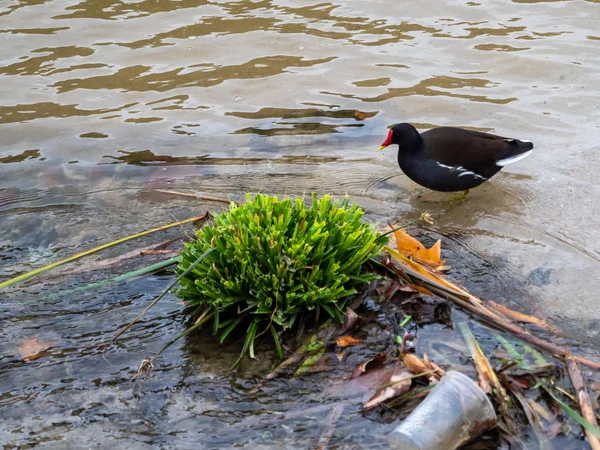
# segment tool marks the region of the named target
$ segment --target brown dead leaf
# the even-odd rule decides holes
[[[348,335],[344,336],[342,336],[336,339],[336,343],[340,348],[357,345],[360,343],[360,340]]]
[[[366,372],[369,366],[374,366],[382,363],[385,361],[387,354],[385,351],[380,353],[376,356],[364,362],[355,368],[351,378],[355,378],[361,375]]]
[[[412,376],[410,372],[404,368],[400,367],[395,367],[387,382],[383,383],[383,385],[364,405],[364,409],[369,409],[374,407],[385,401],[406,393],[410,389],[412,382]]]
[[[373,395],[382,384],[389,380],[391,374],[395,369],[395,367],[381,367],[373,370],[369,367],[366,372],[361,375],[342,382],[337,384],[333,384],[324,390],[324,395],[328,397],[349,397],[362,395],[362,401],[365,402]]]
[[[410,287],[414,289],[417,292],[421,293],[425,295],[432,296],[434,295],[431,291],[423,287],[413,284],[411,284]]]
[[[26,339],[19,345],[18,350],[21,355],[22,359],[26,361],[30,361],[38,358],[42,356],[45,351],[55,346],[60,342],[56,341],[49,341],[45,342],[39,340],[39,336],[35,335],[30,337]]]
[[[350,307],[346,308],[345,317],[345,321],[341,331],[341,333],[345,333],[353,329],[357,326],[359,321],[359,317]]]
[[[391,279],[384,279],[375,289],[375,290],[379,296],[383,296],[387,297],[386,293],[398,284],[398,282]]]
[[[397,289],[402,292],[414,293],[419,292],[412,286],[414,285],[410,285],[406,284],[408,285],[404,285]]]
[[[427,361],[428,366],[432,368],[431,369],[436,371],[436,375],[439,375],[439,377],[443,376],[445,373],[445,371],[433,361],[429,361],[428,363]]]
[[[544,432],[548,439],[552,439],[560,433],[561,429],[561,424],[557,420],[555,415],[539,403],[531,399],[526,401],[534,412],[546,422],[544,428]]]
[[[139,252],[143,255],[160,255],[169,254],[175,255],[179,253],[179,251],[177,250],[148,250]]]
[[[533,384],[533,379],[529,377],[516,376],[512,376],[507,377],[508,383],[509,388],[513,389],[517,389],[523,391],[531,388]]]
[[[416,260],[433,268],[443,266],[444,261],[441,261],[441,240],[439,240],[429,249],[425,248],[425,246],[402,230],[393,231],[398,251],[398,252],[406,256],[412,257]]]

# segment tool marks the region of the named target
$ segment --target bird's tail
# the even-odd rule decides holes
[[[504,157],[496,162],[496,165],[501,167],[518,162],[528,156],[533,150],[534,146],[532,142],[514,139],[509,141],[510,143],[507,149],[508,151]]]
[[[531,150],[535,147],[534,146],[532,142],[528,141],[516,140],[516,138],[513,142],[514,145],[522,152],[526,151]]]

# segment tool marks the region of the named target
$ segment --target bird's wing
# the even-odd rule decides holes
[[[449,127],[439,127],[421,134],[426,146],[428,156],[443,165],[453,167],[461,167],[467,170],[484,174],[490,168],[496,166],[496,162],[507,154],[511,139],[481,132]]]

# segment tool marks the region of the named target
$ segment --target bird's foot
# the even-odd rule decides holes
[[[467,200],[467,195],[471,191],[467,189],[467,190],[457,193],[449,202],[451,209],[461,205],[461,204]]]

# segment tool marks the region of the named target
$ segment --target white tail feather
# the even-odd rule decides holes
[[[503,167],[507,165],[515,163],[523,159],[533,152],[533,150],[531,150],[527,151],[527,152],[510,157],[502,159],[496,162],[497,167],[498,166]]]

